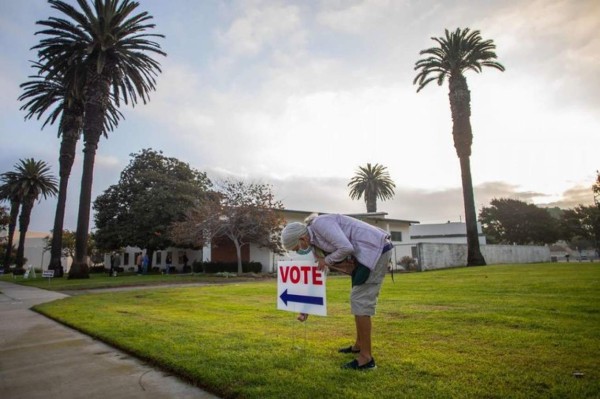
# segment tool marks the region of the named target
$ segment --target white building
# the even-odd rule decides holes
[[[151,262],[152,268],[157,268],[161,271],[165,270],[167,266],[167,258],[171,258],[170,270],[175,271],[180,273],[185,271],[188,272],[192,269],[186,269],[186,266],[191,267],[195,261],[202,261],[202,250],[184,249],[171,247],[164,250],[158,250],[154,252]],[[126,272],[138,272],[136,261],[139,254],[145,254],[145,251],[137,247],[128,246],[122,251],[113,253],[118,257],[118,261],[114,265],[121,268]],[[111,263],[111,254],[105,254],[104,259],[104,267],[108,269]]]
[[[50,250],[45,250],[45,238],[51,236],[50,233],[27,231],[25,239],[24,254],[25,261],[24,266],[26,268],[32,267],[38,270],[46,270],[50,261]],[[19,243],[20,231],[15,231],[13,240],[13,245],[16,251],[18,247]],[[63,266],[69,267],[71,263],[71,258],[63,258],[62,260]],[[7,232],[3,232],[3,239],[7,236]],[[12,254],[16,255],[16,252]]]
[[[409,233],[409,239],[411,243],[421,243],[425,242],[444,243],[465,244],[467,239],[466,230],[466,224],[457,222],[449,222],[441,224],[420,224],[410,226]],[[486,239],[482,232],[481,224],[478,221],[477,226],[479,241],[480,245],[486,245]]]

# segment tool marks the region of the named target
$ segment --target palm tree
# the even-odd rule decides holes
[[[413,82],[418,85],[417,93],[434,79],[441,86],[447,76],[449,83],[449,95],[453,126],[452,132],[456,151],[460,162],[467,233],[468,253],[467,265],[486,265],[485,260],[480,251],[470,165],[471,146],[473,137],[470,122],[470,94],[464,72],[468,70],[472,70],[478,73],[482,71],[482,67],[491,67],[504,72],[504,67],[496,61],[495,46],[492,40],[483,41],[478,30],[472,32],[467,28],[462,30],[459,28],[451,34],[446,28],[445,37],[431,38],[440,46],[422,50],[419,54],[427,56],[416,62],[415,70],[419,71]]]
[[[351,180],[347,186],[351,188],[349,196],[353,199],[360,199],[364,194],[364,198],[368,212],[377,212],[377,199],[384,200],[393,198],[395,185],[390,177],[386,167],[376,164],[372,167],[370,163],[367,163],[366,167],[359,167],[355,175]]]
[[[21,211],[19,217],[19,223],[20,235],[16,261],[16,269],[23,268],[24,258],[24,252],[25,236],[29,225],[31,213],[35,202],[41,194],[45,198],[56,195],[57,191],[56,179],[50,174],[50,170],[47,164],[43,161],[36,161],[32,158],[19,161],[21,162],[15,165],[15,170],[3,173],[0,177],[4,183],[3,188],[15,198],[19,198],[21,203]]]
[[[76,0],[82,12],[60,0],[48,0],[52,7],[69,19],[52,17],[36,23],[50,28],[36,33],[46,35],[34,49],[38,49],[44,72],[51,78],[55,74],[68,70],[75,59],[85,68],[84,111],[83,127],[84,143],[84,157],[77,227],[76,256],[69,273],[69,278],[89,278],[89,271],[86,263],[94,163],[98,144],[103,128],[111,96],[119,107],[119,101],[136,103],[139,96],[146,104],[149,92],[155,89],[155,77],[161,72],[159,63],[150,57],[147,53],[166,55],[152,38],[164,35],[145,33],[149,29],[153,29],[156,25],[147,23],[152,17],[147,12],[132,14],[139,4],[130,0],[93,0],[91,7],[87,0]]]
[[[76,153],[76,146],[82,131],[84,105],[82,95],[85,83],[85,70],[75,61],[68,70],[55,74],[50,78],[40,72],[43,68],[42,64],[34,62],[32,67],[38,70],[38,74],[29,76],[30,80],[22,84],[23,93],[18,99],[27,102],[19,109],[28,111],[24,119],[30,119],[36,115],[38,120],[48,111],[50,112],[43,125],[42,130],[48,123],[52,124],[60,117],[57,136],[62,137],[60,149],[59,163],[60,169],[59,189],[54,222],[49,270],[55,270],[55,276],[63,276],[63,269],[61,264],[62,244],[62,235],[69,178]],[[111,100],[105,122],[105,135],[107,130],[112,130],[122,115],[114,106]]]

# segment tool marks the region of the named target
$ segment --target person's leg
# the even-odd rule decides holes
[[[365,365],[373,360],[372,351],[372,325],[371,316],[375,314],[375,310],[379,293],[387,270],[387,265],[391,255],[389,252],[382,255],[377,264],[375,269],[364,284],[353,287],[351,294],[351,304],[352,312],[355,316],[356,332],[356,341],[353,349],[359,349],[360,351],[356,360],[359,367]]]
[[[371,336],[372,324],[370,316],[355,316],[355,320],[357,333],[357,341],[355,349],[360,349],[360,352],[357,358],[359,366],[361,366],[371,361],[372,360],[371,347]]]
[[[356,336],[356,340],[354,344],[353,346],[352,344],[352,350],[355,351],[360,351],[361,345],[361,337],[360,332],[361,332],[359,327],[358,316],[355,316]]]

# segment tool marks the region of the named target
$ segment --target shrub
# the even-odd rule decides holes
[[[108,273],[108,269],[105,269],[104,265],[94,265],[89,268],[89,273],[93,273],[97,274],[104,273]]]
[[[401,258],[401,259],[398,263],[403,266],[406,270],[411,271],[415,271],[416,269],[416,260],[409,256],[405,256]]]
[[[221,273],[226,272],[233,273],[237,273],[238,269],[238,265],[237,262],[200,262],[201,270],[205,273]],[[262,264],[259,262],[242,262],[242,273],[262,273]]]

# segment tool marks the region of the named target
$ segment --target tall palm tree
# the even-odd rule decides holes
[[[466,225],[467,229],[468,256],[467,265],[486,265],[485,260],[480,251],[470,165],[471,146],[473,137],[470,122],[470,93],[464,73],[469,69],[479,73],[483,67],[489,67],[504,71],[504,67],[496,61],[495,46],[492,40],[483,41],[478,30],[471,32],[468,28],[462,29],[458,28],[452,33],[445,29],[445,37],[431,38],[440,46],[422,50],[419,54],[427,56],[416,62],[415,70],[419,71],[413,82],[418,85],[417,93],[432,81],[436,81],[441,86],[447,77],[449,82],[449,95],[453,126],[452,132],[456,151],[460,162]]]
[[[56,179],[50,173],[50,169],[44,161],[36,161],[32,158],[28,159],[22,160],[15,165],[15,170],[3,173],[0,177],[6,188],[7,192],[10,192],[14,198],[19,198],[21,203],[21,211],[19,217],[19,226],[20,232],[19,245],[17,250],[16,267],[22,269],[24,261],[24,254],[25,236],[29,225],[31,213],[35,202],[41,195],[45,198],[56,195],[57,191]]]
[[[149,92],[155,89],[155,77],[161,72],[159,63],[147,54],[166,55],[152,38],[164,35],[145,33],[156,26],[146,22],[153,18],[146,12],[133,14],[139,3],[128,0],[93,0],[91,5],[85,0],[76,0],[82,12],[60,0],[49,0],[51,7],[62,13],[64,18],[51,17],[37,23],[50,28],[36,33],[46,35],[35,48],[50,78],[55,74],[68,69],[75,59],[84,66],[86,73],[84,96],[84,118],[83,122],[84,158],[78,216],[75,259],[69,273],[69,278],[89,278],[89,271],[86,263],[94,163],[98,143],[101,136],[111,94],[119,107],[119,101],[136,103],[139,96],[146,104]]]
[[[50,112],[41,128],[43,129],[48,123],[53,124],[60,117],[57,136],[62,137],[61,142],[59,160],[59,189],[55,215],[51,247],[51,255],[48,270],[55,270],[55,276],[63,276],[63,269],[61,264],[62,246],[62,236],[69,178],[76,153],[76,146],[82,131],[84,106],[82,94],[85,86],[85,71],[79,63],[73,62],[69,69],[48,77],[40,72],[43,68],[42,64],[35,62],[31,66],[39,72],[35,75],[29,76],[30,80],[22,84],[23,94],[19,97],[19,101],[27,101],[19,109],[28,111],[24,119],[30,119],[36,115],[38,120],[46,113]],[[122,116],[111,100],[105,122],[105,135],[107,130],[112,130]]]
[[[386,167],[376,164],[372,167],[370,163],[367,163],[366,167],[360,166],[357,171],[355,176],[351,180],[347,186],[351,188],[349,196],[353,199],[360,199],[363,195],[367,208],[367,212],[377,212],[377,199],[384,200],[393,198],[395,185],[390,177]]]

